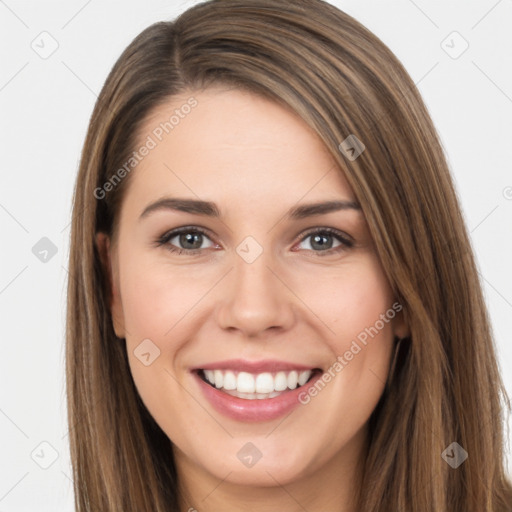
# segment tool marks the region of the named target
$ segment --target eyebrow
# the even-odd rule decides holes
[[[154,212],[164,210],[170,210],[218,218],[221,216],[218,208],[215,203],[207,201],[182,198],[174,198],[166,197],[149,204],[143,211],[139,218],[141,220]],[[286,215],[289,219],[298,220],[312,216],[325,214],[342,210],[352,210],[361,211],[361,207],[358,202],[349,200],[333,200],[322,202],[305,204],[294,207],[289,210]]]

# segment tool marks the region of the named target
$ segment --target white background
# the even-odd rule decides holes
[[[64,390],[64,322],[69,228],[72,192],[87,126],[97,96],[113,64],[132,39],[152,22],[171,19],[196,2],[161,0],[118,1],[80,0],[65,1],[0,0],[0,141],[0,226],[1,230],[0,275],[1,348],[0,357],[0,511],[73,511]],[[341,0],[331,2],[364,24],[382,39],[404,64],[423,95],[445,147],[475,251],[499,351],[500,363],[508,390],[512,396],[512,346],[510,334],[512,326],[512,271],[510,267],[512,243],[512,36],[512,0],[451,1],[401,0]],[[31,251],[41,237],[48,237],[58,249],[56,255],[44,264]],[[47,31],[58,43],[57,51],[44,60],[30,46],[41,44],[42,31]],[[455,35],[443,42],[455,30],[469,43],[469,48],[455,60],[445,50],[448,44],[452,53],[463,47]],[[57,460],[46,470],[35,463],[50,464],[53,448],[39,443],[47,442],[56,450]]]

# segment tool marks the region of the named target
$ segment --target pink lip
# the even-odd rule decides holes
[[[250,422],[260,422],[273,420],[291,412],[295,408],[302,404],[299,400],[299,394],[311,386],[322,376],[322,372],[318,372],[308,383],[293,390],[288,391],[275,398],[249,400],[235,397],[221,391],[207,383],[200,377],[198,371],[193,371],[192,373],[204,395],[216,411],[237,421]],[[292,364],[292,370],[298,367]],[[212,367],[220,369],[219,365]],[[307,366],[303,369],[310,369]],[[278,367],[282,370],[282,365]]]
[[[192,369],[192,371],[201,369],[206,370],[216,370],[214,369],[225,370],[242,371],[250,373],[276,372],[280,371],[305,370],[312,370],[316,367],[275,360],[250,361],[239,359],[234,359],[230,360],[220,361],[203,365]]]

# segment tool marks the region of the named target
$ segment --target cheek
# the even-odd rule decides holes
[[[170,435],[180,438],[180,428],[168,422],[172,418],[191,415],[191,411],[184,411],[183,387],[179,383],[183,378],[181,359],[182,350],[193,337],[192,327],[194,315],[194,306],[205,292],[205,281],[197,276],[191,278],[191,271],[171,269],[164,264],[158,264],[132,254],[130,259],[125,259],[124,276],[121,288],[123,311],[125,321],[127,350],[132,377],[142,400],[159,425]],[[146,358],[141,354],[149,354]]]
[[[327,384],[339,399],[340,408],[351,408],[351,404],[364,415],[369,413],[378,400],[386,382],[393,343],[393,319],[396,313],[392,307],[393,298],[391,290],[378,261],[374,255],[358,260],[358,264],[348,265],[327,277],[319,275],[309,277],[302,281],[300,295],[309,308],[322,320],[325,337],[323,341],[330,347],[331,360],[328,364],[329,375],[324,378]]]
[[[380,319],[391,309],[393,298],[390,288],[377,257],[372,252],[346,260],[339,268],[328,271],[321,269],[317,271],[296,273],[296,277],[290,274],[290,282],[309,310],[315,314],[324,325],[326,336],[336,353],[347,350],[350,342],[358,337],[363,343],[366,335],[370,339],[368,331],[377,324],[378,331],[383,333],[385,337],[390,335],[392,314],[388,314],[388,321],[383,323]]]
[[[182,407],[177,405],[183,402],[180,395],[183,391],[177,381],[181,381],[186,377],[184,358],[189,346],[194,341],[201,321],[197,315],[202,315],[208,292],[219,278],[211,271],[207,273],[184,266],[170,266],[164,261],[131,251],[129,258],[125,258],[122,269],[121,291],[128,357],[133,379],[145,404],[156,418],[164,419],[173,416],[169,411],[176,406],[176,415],[181,411]],[[148,352],[150,356],[140,357]],[[148,367],[144,364],[149,359]]]
[[[194,306],[198,303],[208,290],[209,278],[184,267],[170,268],[163,264],[153,264],[141,258],[135,272],[126,270],[121,290],[124,316],[128,333],[138,336],[157,339],[172,339],[172,331],[181,322],[194,314]]]
[[[336,311],[330,312],[335,318],[331,326],[337,335],[332,338],[332,345],[337,355],[341,355],[355,369],[365,367],[370,368],[374,365],[380,366],[387,361],[392,339],[392,323],[393,311],[391,307],[391,300],[385,286],[381,286],[378,280],[368,279],[355,279],[350,281],[345,289],[346,293],[336,298],[341,307]]]

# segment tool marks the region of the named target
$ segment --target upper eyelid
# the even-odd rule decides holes
[[[315,226],[307,229],[300,234],[297,239],[294,240],[294,244],[303,241],[308,237],[316,233],[326,232],[331,235],[338,238],[341,242],[346,244],[346,245],[355,243],[353,237],[342,231],[332,227],[322,226]],[[197,232],[208,237],[212,243],[217,244],[212,238],[210,229],[199,226],[182,226],[168,231],[161,236],[159,240],[169,240],[183,233],[192,232]],[[190,251],[197,251],[203,249],[190,249]]]
[[[342,238],[346,238],[348,242],[354,243],[354,239],[349,234],[335,228],[327,227],[323,227],[318,227],[308,229],[299,236],[301,236],[300,240],[301,240],[310,235],[318,232],[319,233],[326,232],[334,236],[337,236]]]

